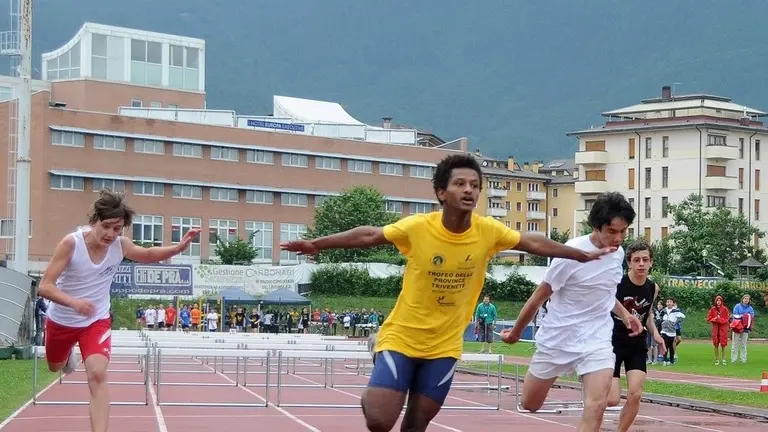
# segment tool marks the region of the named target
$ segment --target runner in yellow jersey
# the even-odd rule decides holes
[[[281,244],[282,249],[312,256],[322,249],[363,248],[392,244],[407,258],[402,290],[393,310],[380,329],[375,347],[374,368],[369,384],[362,398],[362,407],[369,432],[389,431],[394,427],[409,392],[408,405],[403,421],[403,430],[424,431],[439,411],[449,391],[457,360],[461,358],[464,331],[471,320],[475,304],[481,293],[489,260],[499,251],[513,248],[540,256],[564,258],[587,262],[617,249],[607,248],[587,252],[555,242],[542,235],[520,233],[510,229],[492,217],[480,217],[474,211],[482,186],[482,171],[475,158],[469,155],[451,155],[438,164],[433,177],[433,188],[444,211],[408,216],[387,227],[359,227],[345,232],[311,240],[299,240]]]

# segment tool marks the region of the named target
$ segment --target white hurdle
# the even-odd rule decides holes
[[[139,405],[149,405],[150,396],[149,365],[152,351],[148,348],[124,348],[118,347],[112,349],[112,355],[131,356],[136,356],[142,358],[144,362],[144,366],[142,371],[144,374],[144,383],[145,388],[144,395],[144,401],[111,401],[109,405],[117,405],[121,406],[128,405],[132,406]],[[37,392],[38,372],[38,359],[45,356],[45,347],[39,346],[34,346],[33,365],[32,388],[32,403],[35,405],[89,405],[90,401],[39,401]],[[85,381],[69,381],[64,384],[81,384],[86,383]]]

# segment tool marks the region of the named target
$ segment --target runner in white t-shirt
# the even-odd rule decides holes
[[[54,371],[72,372],[76,363],[75,345],[79,344],[81,355],[84,360],[91,397],[90,402],[91,432],[107,432],[110,404],[106,377],[111,348],[110,291],[113,277],[124,258],[143,263],[149,263],[163,261],[184,251],[199,233],[199,229],[193,229],[186,233],[180,243],[174,246],[145,248],[136,245],[128,238],[121,236],[123,229],[131,224],[135,212],[123,201],[123,195],[109,190],[102,190],[89,215],[89,225],[64,237],[57,247],[40,283],[39,294],[53,302],[46,325],[46,354],[49,370]]]
[[[207,314],[206,318],[207,324],[207,328],[209,332],[214,332],[217,330],[218,318],[218,314],[214,311],[216,310],[212,310]]]
[[[145,323],[146,321],[147,328],[151,330],[154,329],[157,322],[157,312],[154,307],[150,305],[151,306],[147,307],[144,313]]]
[[[553,260],[542,281],[523,308],[513,328],[502,331],[502,339],[508,343],[516,343],[545,300],[550,299],[547,315],[536,335],[536,350],[524,381],[521,407],[532,412],[541,408],[552,385],[559,376],[575,371],[583,379],[584,393],[584,409],[578,430],[588,432],[599,432],[611,385],[615,361],[612,342],[613,319],[609,313],[613,311],[635,335],[643,331],[642,323],[625,309],[615,296],[617,286],[623,275],[624,252],[621,247],[628,227],[634,220],[635,212],[629,202],[619,192],[599,195],[590,212],[588,220],[593,229],[591,234],[572,239],[565,244],[588,252],[607,247],[615,247],[615,251],[596,260],[584,263],[557,258]]]

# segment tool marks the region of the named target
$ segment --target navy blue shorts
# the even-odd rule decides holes
[[[369,387],[377,387],[390,389],[405,393],[420,393],[430,398],[440,405],[444,403],[451,386],[457,362],[455,358],[441,358],[428,360],[412,358],[393,351],[383,351],[376,354],[374,362],[374,368],[369,383]]]

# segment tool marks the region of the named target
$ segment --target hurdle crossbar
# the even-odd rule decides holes
[[[130,348],[114,347],[111,352],[112,355],[139,356],[143,357],[145,365],[142,371],[144,376],[144,401],[111,401],[109,405],[118,406],[126,406],[149,405],[150,393],[149,367],[151,356],[151,348]],[[91,401],[39,401],[37,391],[39,358],[45,356],[45,347],[39,346],[34,346],[32,382],[32,405],[89,405]],[[88,383],[81,381],[64,381],[60,378],[61,384],[73,384]]]

